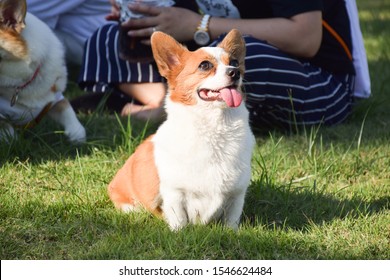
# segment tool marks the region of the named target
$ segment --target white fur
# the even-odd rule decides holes
[[[60,42],[47,25],[42,22],[31,14],[27,13],[26,20],[26,28],[21,32],[28,45],[28,58],[23,60],[13,57],[8,53],[4,49],[0,48],[0,55],[2,58],[0,65],[0,106],[2,113],[0,116],[0,120],[8,122],[12,124],[26,123],[34,119],[39,112],[50,102],[54,105],[63,98],[57,98],[65,89],[67,81],[67,72],[64,57],[64,48]],[[61,123],[65,128],[65,133],[71,141],[77,142],[81,142],[85,141],[86,134],[84,128],[75,116],[73,109],[69,105],[63,110],[53,107],[49,114],[57,121]],[[10,101],[15,93],[15,88],[25,84],[32,78],[38,66],[41,66],[37,76],[33,81],[20,91],[17,102],[12,108],[10,105]],[[51,91],[54,84],[59,93],[55,94]]]
[[[237,228],[239,223],[244,203],[245,194],[251,178],[251,156],[255,141],[248,122],[248,112],[243,102],[238,108],[230,108],[222,101],[204,101],[197,96],[197,104],[188,106],[177,102],[172,102],[168,95],[166,100],[167,120],[161,125],[153,139],[155,161],[160,181],[160,192],[163,203],[162,208],[165,217],[171,228],[177,230],[189,223],[199,222],[204,224],[213,221],[220,221],[233,228]],[[215,76],[207,78],[200,84],[208,88],[217,89],[226,86],[228,82],[225,72],[226,66],[220,62]],[[215,57],[219,57],[223,50],[219,48],[204,48]]]

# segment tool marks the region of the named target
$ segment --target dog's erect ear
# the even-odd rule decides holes
[[[217,46],[222,48],[227,52],[233,57],[239,61],[240,65],[244,65],[246,50],[245,42],[240,32],[236,29],[232,29],[225,37],[222,41],[222,42]]]
[[[27,8],[26,0],[0,0],[0,22],[3,28],[10,28],[19,33],[22,31],[25,26],[25,20]]]
[[[21,33],[25,26],[26,8],[26,0],[0,0],[0,47],[7,51],[10,55],[18,59],[26,59],[28,55],[28,46]]]
[[[154,32],[151,37],[151,44],[154,58],[158,67],[160,74],[164,77],[168,79],[171,75],[174,69],[181,65],[181,58],[184,53],[188,51],[184,46],[179,43],[172,37],[162,32]]]

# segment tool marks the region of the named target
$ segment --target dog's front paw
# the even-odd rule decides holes
[[[65,134],[69,140],[71,142],[75,144],[81,144],[86,142],[86,131],[84,127],[79,123],[77,125],[75,124],[70,127],[66,130],[65,129]]]
[[[85,129],[80,122],[77,117],[75,113],[68,100],[64,98],[62,99],[53,106],[49,112],[49,114],[53,120],[61,124],[64,128],[64,133],[67,137],[69,141],[76,144],[80,144],[86,142],[86,133]]]
[[[163,209],[164,217],[169,226],[172,231],[178,231],[184,227],[188,224],[188,219],[187,215],[184,210],[180,207],[172,208],[174,207],[170,208],[165,207],[165,210],[163,206]]]
[[[185,227],[188,223],[187,221],[181,221],[175,220],[177,221],[167,221],[169,226],[171,230],[175,232],[180,230]]]

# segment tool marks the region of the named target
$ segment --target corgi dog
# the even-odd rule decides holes
[[[86,131],[77,118],[75,113],[67,99],[63,95],[67,82],[67,71],[64,56],[64,47],[48,26],[31,14],[27,13],[26,0],[0,0],[0,139],[10,140],[16,137],[14,127],[29,128],[38,122],[46,113],[64,127],[64,132],[70,141],[78,143],[86,140]]]
[[[124,211],[133,211],[143,208],[163,217],[172,230],[178,230],[190,223],[206,224],[215,221],[237,229],[240,221],[246,192],[251,180],[251,159],[255,140],[248,121],[248,111],[245,106],[241,89],[244,70],[245,44],[239,31],[231,30],[217,47],[204,47],[191,52],[168,35],[161,32],[154,32],[151,38],[151,43],[154,57],[161,75],[167,79],[168,91],[165,102],[167,117],[154,134],[141,143],[112,180],[108,187],[109,196],[116,207]]]

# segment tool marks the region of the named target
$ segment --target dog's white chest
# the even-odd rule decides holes
[[[160,179],[160,191],[164,204],[180,205],[181,210],[189,221],[207,223],[212,220],[219,220],[239,196],[242,201],[250,181],[251,173],[250,165],[254,139],[247,123],[246,112],[243,108],[243,116],[224,123],[217,123],[208,128],[208,124],[200,119],[198,123],[183,123],[184,118],[178,118],[177,122],[169,120],[161,126],[153,139],[155,150],[154,154],[156,165]],[[241,213],[242,208],[236,211]],[[181,211],[175,208],[174,212]]]

